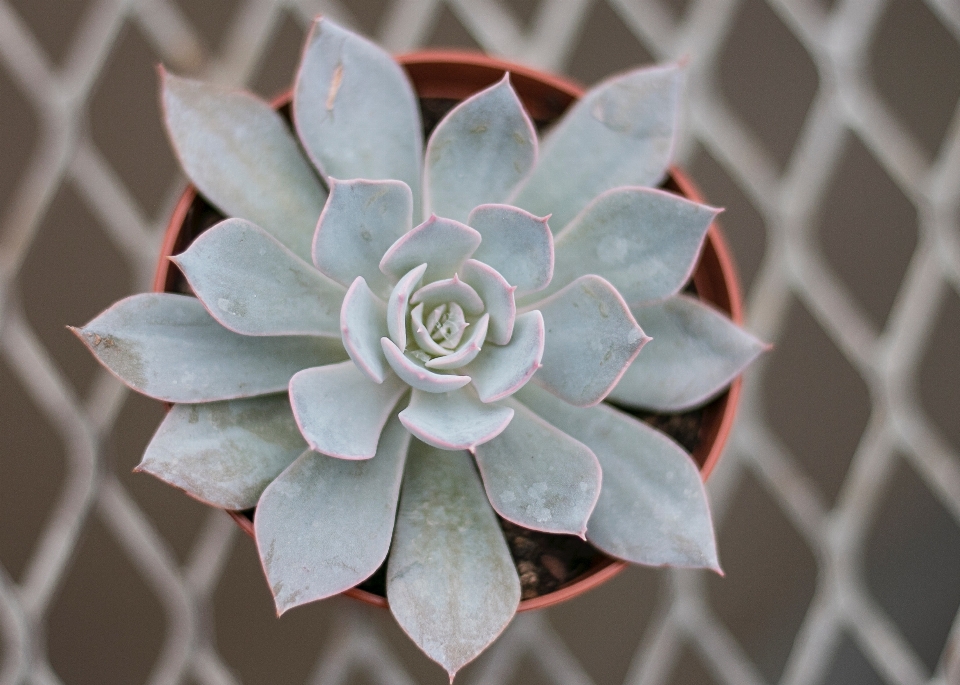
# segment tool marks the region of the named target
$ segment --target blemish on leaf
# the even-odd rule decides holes
[[[93,333],[89,333],[86,338],[96,347],[95,352],[109,368],[135,388],[142,389],[148,385],[144,364],[139,344],[131,340],[118,340],[109,335],[103,336]]]
[[[334,106],[337,95],[342,83],[343,75],[343,67],[342,63],[338,63],[334,71],[327,97],[326,104],[327,111],[332,111]]]
[[[388,193],[388,189],[385,187],[380,187],[376,192],[370,195],[365,204],[365,207],[369,208],[375,203],[382,199]]]

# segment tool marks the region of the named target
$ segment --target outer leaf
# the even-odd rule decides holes
[[[698,204],[666,192],[647,188],[630,187],[611,190],[596,198],[556,237],[555,250],[556,260],[553,279],[544,294],[554,293],[583,274],[596,274],[608,280],[631,306],[638,303],[666,298],[679,292],[691,275],[709,226],[719,210]]]
[[[200,235],[187,251],[172,259],[186,276],[195,293],[213,317],[228,329],[244,335],[317,335],[339,338],[340,309],[345,290],[312,267],[259,227],[243,219],[227,219]]]
[[[519,295],[541,290],[551,281],[554,267],[554,251],[552,234],[548,225],[548,217],[539,218],[519,208],[498,204],[487,204],[476,207],[470,214],[467,223],[481,234],[483,240],[474,255],[475,259],[490,266],[500,273],[510,284],[516,287]]]
[[[400,419],[408,430],[421,440],[442,450],[472,449],[476,446],[493,438],[505,429],[513,417],[513,409],[501,405],[481,403],[470,389],[464,388],[441,394],[414,390],[409,406],[400,413]]]
[[[520,584],[504,538],[468,454],[439,451],[414,440],[411,446],[387,573],[387,593],[390,609],[402,628],[427,655],[445,668],[452,678],[459,669],[478,655],[502,632],[516,611],[520,598]]]
[[[537,139],[534,127],[510,83],[509,73],[500,82],[466,99],[447,114],[434,130],[427,144],[424,173],[424,189],[426,210],[459,221],[466,221],[471,210],[479,204],[505,201],[512,190],[534,165],[537,153]]]
[[[267,485],[307,448],[292,415],[287,395],[283,394],[239,400],[188,405],[176,404],[166,416],[147,448],[143,459],[135,470],[149,473],[183,490],[203,502],[226,509],[239,510],[254,507]]]
[[[516,314],[515,287],[509,285],[505,279],[491,267],[475,260],[471,259],[465,262],[460,269],[460,274],[464,281],[472,286],[480,295],[490,316],[489,339],[496,344],[505,345],[510,341],[513,331]]]
[[[723,389],[753,361],[767,346],[714,309],[690,297],[679,295],[661,303],[636,307],[631,310],[653,339],[628,369],[607,398],[632,407],[640,407],[663,411],[681,411],[703,403]]]
[[[292,375],[303,368],[339,362],[347,357],[339,340],[311,337],[255,337],[238,335],[224,328],[213,319],[196,298],[181,295],[148,293],[131,296],[116,303],[80,329],[72,329],[104,366],[132,389],[154,398],[174,403],[195,403],[255,396],[284,391]]]
[[[513,418],[502,434],[476,447],[476,459],[490,502],[501,516],[526,528],[554,533],[568,533],[585,537],[587,522],[600,494],[601,470],[598,460],[590,449],[545,421],[519,402],[510,399],[503,403],[516,411]]]
[[[383,354],[379,340],[388,333],[386,321],[386,306],[371,291],[362,276],[358,276],[346,293],[340,315],[340,325],[343,343],[350,357],[361,371],[376,383],[382,383],[390,371]]]
[[[695,463],[679,446],[662,433],[606,405],[588,408],[574,408],[530,384],[517,393],[516,398],[564,432],[588,446],[599,459],[603,472],[603,486],[595,509],[588,523],[587,538],[594,545],[611,555],[636,563],[713,569],[720,572],[711,518],[704,489]]]
[[[684,72],[677,64],[636,70],[610,78],[589,90],[582,99],[571,108],[546,138],[537,166],[510,203],[540,215],[551,213],[553,229],[563,228],[596,196],[609,189],[626,185],[657,186],[665,175],[673,150]]]
[[[257,508],[255,519],[256,540],[266,576],[273,592],[278,614],[297,606],[342,592],[368,578],[385,560],[390,545],[409,435],[394,417],[384,428],[375,459],[356,462],[346,461],[307,451],[267,488]]]
[[[325,175],[338,178],[395,179],[402,181],[411,188],[419,217],[421,162],[423,146],[419,107],[410,82],[403,71],[386,52],[371,42],[320,17],[315,23],[308,37],[294,88],[293,115],[299,136],[314,163]]]
[[[317,224],[312,247],[313,262],[320,271],[345,286],[349,286],[357,276],[362,276],[377,295],[385,298],[394,283],[379,270],[379,262],[388,248],[411,228],[413,202],[409,186],[399,181],[338,180],[330,178],[330,195]]]
[[[290,400],[294,415],[304,437],[312,449],[332,457],[351,460],[369,459],[375,455],[382,428],[407,387],[390,373],[381,385],[372,381],[350,361],[340,364],[302,370],[290,380]]]
[[[431,216],[428,220],[416,227],[393,244],[381,260],[380,268],[383,273],[398,279],[415,267],[425,262],[429,265],[423,279],[427,283],[451,277],[458,272],[461,266],[473,253],[481,241],[481,236],[473,229],[459,222]]]
[[[546,336],[541,368],[534,377],[535,381],[566,401],[577,406],[589,406],[600,402],[614,386],[649,338],[640,329],[622,298],[608,282],[598,276],[588,275],[580,278],[538,305],[544,320]]]
[[[282,118],[265,103],[249,94],[174,76],[161,70],[164,118],[169,137],[186,173],[203,194],[226,214],[250,220],[273,235],[302,258],[309,260],[311,238],[326,197],[326,193],[307,162]]]
[[[514,335],[506,346],[487,345],[464,372],[469,374],[482,402],[494,402],[512,394],[526,383],[540,367],[540,362],[544,353],[545,331],[543,318],[540,312],[535,310],[517,317]]]
[[[394,342],[385,336],[381,341],[383,352],[388,362],[396,374],[406,383],[412,387],[428,393],[446,393],[460,388],[469,383],[471,378],[464,376],[435,372],[427,368],[423,362],[401,352]]]

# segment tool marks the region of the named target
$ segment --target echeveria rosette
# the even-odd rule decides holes
[[[76,332],[103,364],[136,391],[174,403],[138,467],[217,507],[256,509],[256,539],[278,612],[355,587],[387,560],[387,595],[394,616],[416,643],[452,675],[496,638],[516,611],[521,589],[495,514],[534,530],[581,535],[612,556],[643,564],[719,568],[710,517],[697,466],[674,441],[603,401],[650,410],[677,411],[701,404],[720,392],[763,348],[759,342],[703,303],[679,292],[688,280],[715,210],[652,188],[664,178],[674,143],[682,70],[672,65],[623,73],[593,88],[553,128],[542,145],[507,77],[457,106],[437,125],[424,149],[416,95],[401,68],[382,49],[326,20],[317,20],[307,42],[295,85],[292,111],[297,136],[267,104],[250,95],[163,74],[163,98],[167,129],[185,170],[198,189],[228,216],[174,259],[198,297],[151,293],[126,298]]]

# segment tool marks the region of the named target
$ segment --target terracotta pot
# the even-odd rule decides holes
[[[552,123],[585,92],[582,87],[566,79],[480,54],[446,50],[411,52],[396,58],[408,73],[421,100],[459,101],[496,82],[509,70],[515,90],[538,127]],[[726,313],[737,323],[742,323],[742,299],[734,263],[718,225],[714,223],[709,229],[703,250],[692,279],[698,296]],[[172,215],[165,234],[153,287],[155,292],[175,292],[183,286],[178,273],[170,267],[168,256],[180,253],[216,218],[202,199],[191,184],[183,193]],[[738,377],[727,391],[707,405],[702,411],[698,445],[692,454],[705,480],[721,455],[736,414],[741,383]],[[587,570],[550,593],[520,602],[519,612],[550,606],[575,597],[607,581],[626,567],[628,563],[598,553],[598,558]],[[702,203],[703,198],[688,177],[673,166],[663,188]],[[386,598],[354,587],[344,594],[377,606],[387,607]],[[228,512],[248,535],[254,536],[252,520],[245,512]],[[280,110],[289,105],[292,96],[287,92],[272,103]]]

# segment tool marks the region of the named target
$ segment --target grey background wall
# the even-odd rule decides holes
[[[960,109],[960,7],[955,0],[515,0],[0,0],[0,684],[442,683],[444,675],[411,646],[385,613],[338,597],[275,619],[253,546],[227,519],[132,469],[163,413],[159,404],[123,392],[63,328],[84,322],[116,299],[149,286],[163,224],[184,184],[163,134],[157,106],[155,64],[273,95],[288,86],[310,17],[325,12],[399,51],[430,45],[481,49],[572,76],[588,84],[635,63],[689,57],[690,85],[681,158],[712,203],[728,208],[721,220],[737,256],[748,300],[750,328],[777,346],[748,376],[743,411],[727,453],[710,484],[726,578],[636,568],[567,605],[520,617],[498,644],[460,676],[464,683],[870,684],[960,683]]]

